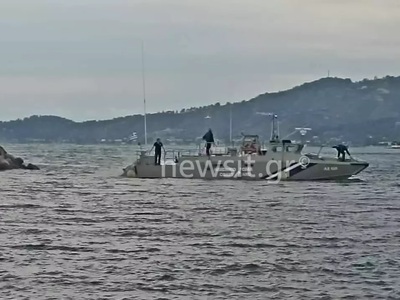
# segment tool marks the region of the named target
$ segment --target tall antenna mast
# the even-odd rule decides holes
[[[232,145],[232,108],[233,104],[230,104],[230,142]]]
[[[270,116],[272,116],[271,136],[270,139],[271,142],[279,142],[279,123],[277,120],[278,117],[277,114],[273,113],[261,112],[256,112],[256,114]]]
[[[147,146],[147,128],[146,109],[146,93],[145,91],[146,87],[145,82],[145,77],[144,58],[144,44],[142,39],[141,46],[142,68],[142,73],[143,89],[143,93],[144,111],[144,128],[145,142],[145,146]]]
[[[278,117],[275,113],[271,113],[272,115],[272,120],[271,137],[271,141],[278,142],[279,140],[279,124],[277,120],[277,116]]]

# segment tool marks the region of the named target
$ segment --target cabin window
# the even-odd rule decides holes
[[[301,145],[289,145],[285,146],[285,152],[289,152],[296,153],[300,152],[302,148]]]
[[[272,147],[272,152],[282,152],[282,147],[280,146],[276,146]]]
[[[297,149],[293,146],[285,146],[285,152],[295,152],[296,150]]]

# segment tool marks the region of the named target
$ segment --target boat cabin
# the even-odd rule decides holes
[[[244,154],[252,154],[265,155],[269,151],[275,153],[284,152],[299,153],[303,150],[304,146],[303,144],[292,143],[291,140],[274,141],[270,141],[267,145],[268,149],[263,149],[261,146],[260,140],[258,135],[244,135],[242,140],[242,144],[240,148],[240,152]]]
[[[285,152],[296,153],[300,154],[304,147],[304,145],[303,144],[293,143],[289,140],[283,140],[280,142],[274,142],[269,144],[270,151],[275,152],[273,153],[280,152]]]

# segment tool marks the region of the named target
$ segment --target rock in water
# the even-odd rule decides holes
[[[26,169],[31,170],[39,170],[39,166],[38,168],[37,166],[30,163],[26,166],[25,170]]]
[[[35,170],[39,170],[39,168],[35,165],[31,164],[25,165],[23,159],[18,157],[17,158],[10,154],[8,154],[6,150],[1,146],[0,147],[0,171],[15,169],[24,169]]]

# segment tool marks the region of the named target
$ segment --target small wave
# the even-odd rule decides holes
[[[78,252],[92,252],[96,250],[94,248],[82,247],[65,246],[61,245],[52,245],[41,243],[38,244],[24,244],[9,246],[9,247],[14,249],[31,250],[38,250],[55,251],[59,251]]]
[[[23,204],[12,204],[0,205],[0,209],[18,208],[31,209],[39,209],[43,207],[43,206],[35,204],[25,203]]]
[[[231,272],[236,272],[243,271],[247,273],[245,274],[259,274],[263,269],[263,267],[257,264],[253,263],[235,263],[233,264],[227,265],[216,268],[207,272],[211,275],[220,275],[225,274]]]

